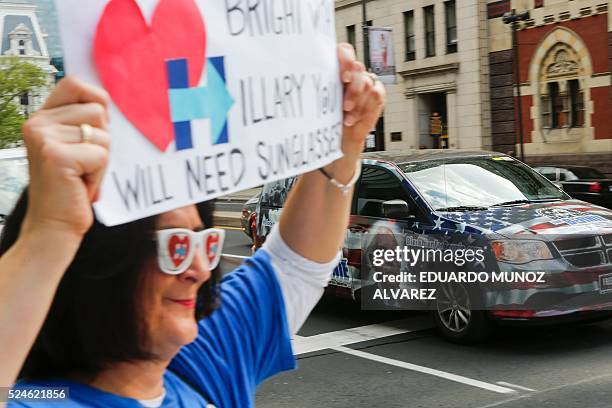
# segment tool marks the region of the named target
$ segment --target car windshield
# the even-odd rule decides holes
[[[572,173],[579,179],[604,179],[606,178],[604,174],[595,169],[585,167],[583,168],[573,168],[567,169]]]
[[[536,201],[550,201],[570,198],[541,175],[522,163],[507,156],[485,156],[434,160],[430,161],[404,164],[400,166],[408,178],[424,196],[433,209],[440,210],[448,210],[462,208],[485,208],[496,205],[515,204]]]
[[[17,158],[13,159],[6,159],[0,160],[0,224],[5,216],[11,212],[16,202],[28,181],[28,174],[27,159],[23,158]]]

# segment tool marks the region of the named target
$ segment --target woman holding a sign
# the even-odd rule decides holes
[[[379,118],[384,101],[384,87],[366,72],[349,45],[339,46],[341,77],[345,87],[344,102],[343,157],[321,170],[302,175],[292,190],[278,224],[263,249],[218,283],[216,272],[224,237],[223,230],[211,229],[211,209],[205,204],[185,207],[117,227],[105,227],[94,220],[91,204],[96,200],[107,162],[110,136],[106,130],[108,97],[103,90],[70,78],[62,80],[41,111],[25,123],[24,132],[30,163],[30,185],[12,215],[8,218],[0,246],[0,386],[9,386],[18,380],[8,406],[51,406],[59,400],[72,407],[100,406],[119,407],[199,406],[242,407],[253,406],[256,386],[271,375],[296,367],[290,341],[319,299],[336,263],[348,219],[353,185],[360,173],[360,156],[366,136]],[[43,398],[20,399],[19,389],[52,390]]]

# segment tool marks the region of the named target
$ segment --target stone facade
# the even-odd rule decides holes
[[[367,17],[376,27],[389,27],[393,29],[395,59],[397,67],[397,85],[387,85],[388,101],[384,116],[385,149],[432,147],[435,139],[430,136],[431,117],[434,112],[441,113],[450,148],[491,149],[491,123],[487,18],[487,8],[485,3],[475,0],[455,0],[456,26],[456,40],[454,48],[449,46],[447,19],[447,3],[442,0],[419,1],[415,0],[374,0],[367,3]],[[338,41],[350,41],[351,32],[355,32],[355,44],[358,56],[363,60],[364,53],[362,29],[362,15],[361,2],[353,0],[336,0],[336,23]],[[425,7],[433,6],[433,16],[435,32],[435,56],[426,56],[426,38]],[[414,59],[408,58],[405,22],[405,13],[413,11]]]
[[[15,99],[21,106],[25,115],[29,115],[40,108],[48,96],[55,83],[55,75],[57,71],[50,63],[50,58],[45,39],[46,37],[39,24],[36,12],[36,6],[22,3],[12,3],[0,2],[0,70],[4,61],[9,58],[18,58],[33,65],[40,67],[48,75],[47,84],[37,89],[26,97]]]
[[[514,73],[510,27],[502,22],[500,11],[513,9],[530,11],[530,19],[521,24],[517,33],[520,70],[519,74],[523,108],[522,113],[526,161],[535,164],[590,164],[608,173],[612,173],[610,162],[612,155],[612,126],[609,121],[612,114],[612,93],[610,73],[612,69],[612,21],[608,12],[608,2],[600,0],[578,0],[570,1],[548,0],[537,2],[530,0],[488,1],[489,17],[491,76],[491,92],[495,94],[495,87],[508,82],[503,75],[507,72]],[[492,128],[514,131],[518,136],[518,129],[508,118],[508,113],[512,110],[516,122],[519,113],[506,101],[492,102]],[[512,140],[509,132],[495,131],[493,135],[493,146],[510,147]],[[514,78],[511,74],[509,90],[513,89]]]

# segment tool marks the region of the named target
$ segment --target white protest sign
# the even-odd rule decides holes
[[[112,97],[110,131],[113,137],[109,167],[102,188],[101,200],[94,206],[98,219],[106,225],[116,225],[316,169],[341,156],[342,104],[342,86],[339,80],[334,17],[334,0],[86,0],[56,0],[68,73],[95,85],[104,86]]]

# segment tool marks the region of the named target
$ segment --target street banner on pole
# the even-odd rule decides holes
[[[396,70],[392,32],[392,28],[368,27],[369,31],[370,64],[372,72],[378,75],[381,81],[386,84],[396,84]]]
[[[110,130],[113,137],[109,167],[102,188],[101,200],[94,206],[98,219],[106,225],[116,225],[309,171],[325,165],[341,156],[342,88],[338,73],[333,0],[288,0],[272,2],[183,0],[57,0],[67,73],[106,89],[112,97]]]

